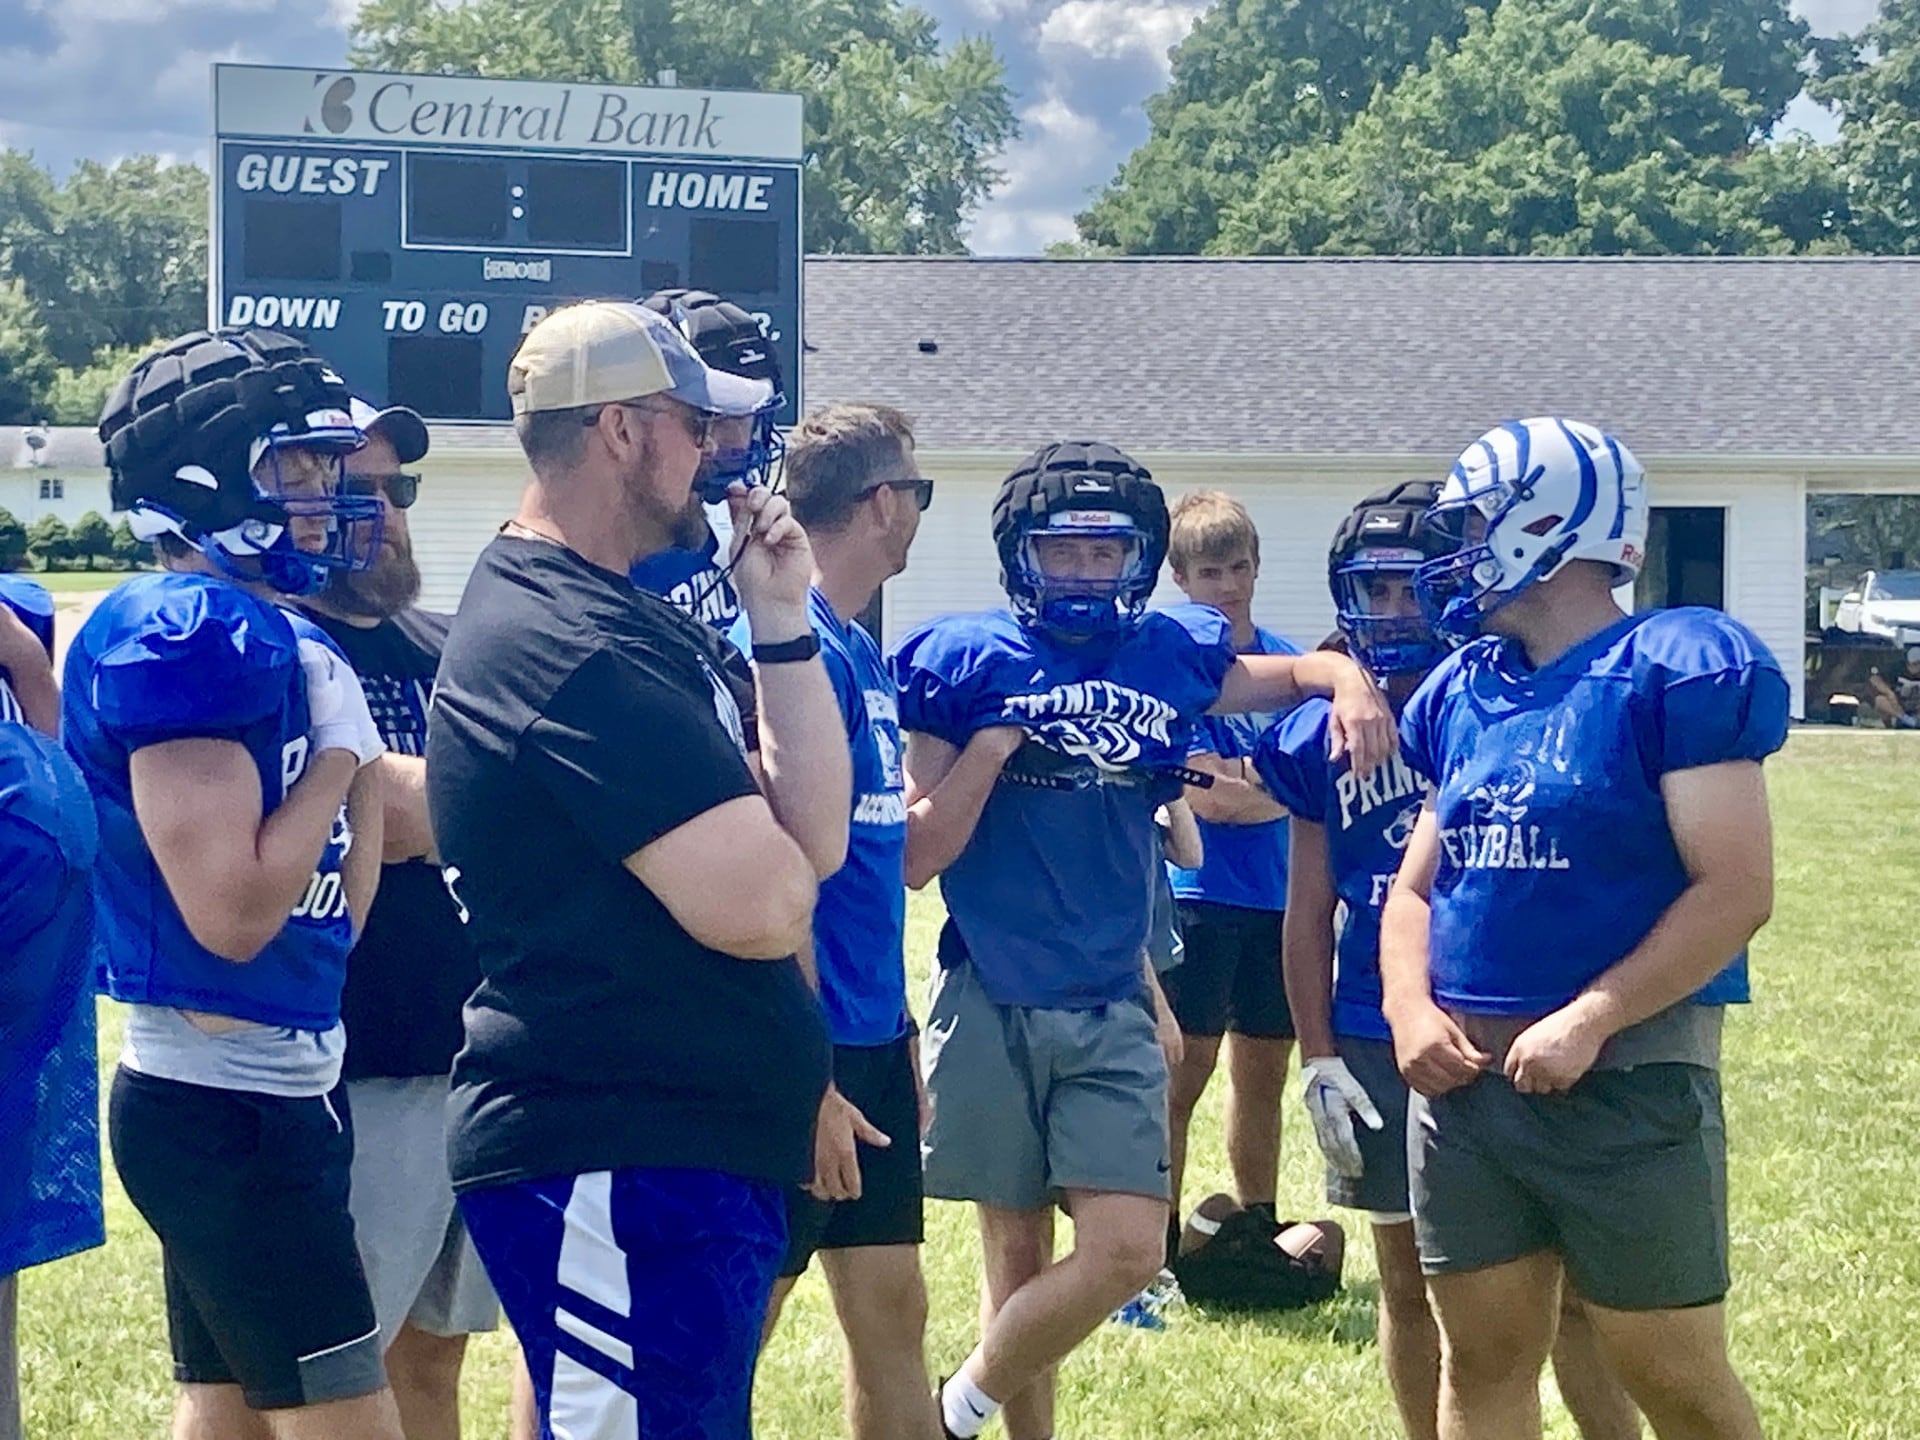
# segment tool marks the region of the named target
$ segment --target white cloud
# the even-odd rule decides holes
[[[1073,239],[1077,233],[1072,214],[1083,204],[1090,159],[1108,154],[1112,145],[1099,120],[1076,111],[1059,95],[1048,95],[1021,111],[1022,134],[1001,159],[1009,179],[977,213],[969,237],[970,248],[977,254],[1034,254],[1054,242]]]
[[[1150,0],[1067,0],[1049,13],[1038,30],[1042,47],[1080,51],[1099,60],[1149,59],[1163,76],[1170,71],[1168,52],[1184,38],[1206,5],[1202,3],[1161,4]]]
[[[1877,0],[1796,0],[1791,9],[1796,15],[1807,22],[1816,34],[1825,36],[1856,33],[1873,20],[1878,10]]]

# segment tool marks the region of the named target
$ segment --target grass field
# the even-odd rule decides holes
[[[69,571],[33,571],[27,576],[55,595],[108,591],[130,577],[133,572],[100,570],[96,571],[73,570]]]
[[[1778,892],[1774,919],[1755,947],[1756,1003],[1731,1024],[1726,1062],[1736,1286],[1731,1305],[1735,1356],[1775,1440],[1912,1440],[1920,1431],[1920,1076],[1920,742],[1889,734],[1806,732],[1769,768],[1777,823]],[[1215,1319],[1181,1309],[1163,1333],[1107,1326],[1062,1369],[1062,1434],[1081,1440],[1163,1436],[1167,1440],[1384,1440],[1397,1434],[1372,1338],[1376,1288],[1365,1236],[1351,1248],[1346,1292],[1321,1309],[1263,1321]],[[165,1435],[170,1399],[156,1244],[110,1180],[108,1246],[23,1277],[23,1365],[29,1432],[39,1440],[137,1440]],[[818,1271],[803,1281],[759,1372],[758,1432],[769,1440],[816,1440],[839,1435],[840,1348]],[[926,1253],[933,1312],[927,1344],[932,1365],[949,1370],[973,1343],[977,1250],[970,1217],[961,1206],[934,1204]],[[466,1375],[467,1436],[504,1437],[508,1343],[495,1335],[476,1344]],[[1283,1213],[1322,1212],[1312,1141],[1290,1087],[1282,1182]],[[1192,1194],[1225,1187],[1217,1092],[1204,1109],[1193,1145]],[[938,922],[937,902],[915,900],[910,955],[924,967]],[[1559,1440],[1576,1434],[1555,1400],[1548,1432]],[[119,1025],[107,1015],[102,1053],[112,1059]]]

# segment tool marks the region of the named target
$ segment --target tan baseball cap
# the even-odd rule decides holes
[[[700,410],[729,417],[751,416],[774,400],[772,385],[710,369],[669,320],[633,302],[588,301],[553,310],[528,333],[509,365],[508,389],[514,416],[666,395]]]

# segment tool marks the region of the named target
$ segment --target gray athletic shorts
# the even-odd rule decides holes
[[[1350,1178],[1329,1169],[1326,1174],[1326,1198],[1335,1205],[1369,1212],[1382,1223],[1402,1223],[1411,1216],[1407,1129],[1409,1089],[1399,1073],[1391,1042],[1343,1035],[1337,1038],[1337,1053],[1372,1100],[1384,1123],[1377,1132],[1356,1118],[1353,1128],[1363,1160],[1362,1175]]]
[[[1523,1095],[1497,1073],[1435,1098],[1412,1097],[1408,1143],[1417,1238],[1423,1271],[1430,1275],[1479,1270],[1549,1248],[1561,1254],[1569,1280],[1579,1297],[1604,1307],[1636,1311],[1698,1306],[1721,1301],[1729,1285],[1724,1134],[1718,1073],[1690,1064],[1657,1063],[1590,1073],[1563,1095]]]
[[[403,1321],[434,1335],[453,1336],[493,1330],[498,1325],[499,1307],[480,1260],[455,1209],[447,1162],[447,1078],[429,1077],[360,1079],[347,1084],[355,1144],[351,1175],[350,1211],[384,1346],[391,1344]]]
[[[1167,1072],[1151,1014],[1142,1002],[1123,1001],[1088,1010],[1059,1010],[997,1005],[986,995],[970,962],[938,971],[923,1041],[923,1063],[934,1114],[923,1144],[925,1191],[930,1196],[1020,1210],[1042,1209],[1068,1188],[1167,1198],[1169,1191]]]

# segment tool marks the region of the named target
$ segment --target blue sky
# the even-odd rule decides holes
[[[205,162],[210,128],[208,65],[219,60],[325,67],[342,63],[354,0],[0,0],[0,143],[33,150],[42,163],[62,172],[79,158],[109,159],[149,151]],[[1073,234],[1072,217],[1148,131],[1142,104],[1166,80],[1168,52],[1204,7],[1200,0],[920,0],[938,19],[946,36],[987,33],[1006,61],[1024,131],[1002,160],[1008,178],[974,219],[970,240],[977,254],[1029,254]],[[1794,7],[1825,34],[1857,29],[1870,17],[1876,0],[1802,0]],[[1831,118],[1803,99],[1784,123],[1825,139],[1832,134]]]

